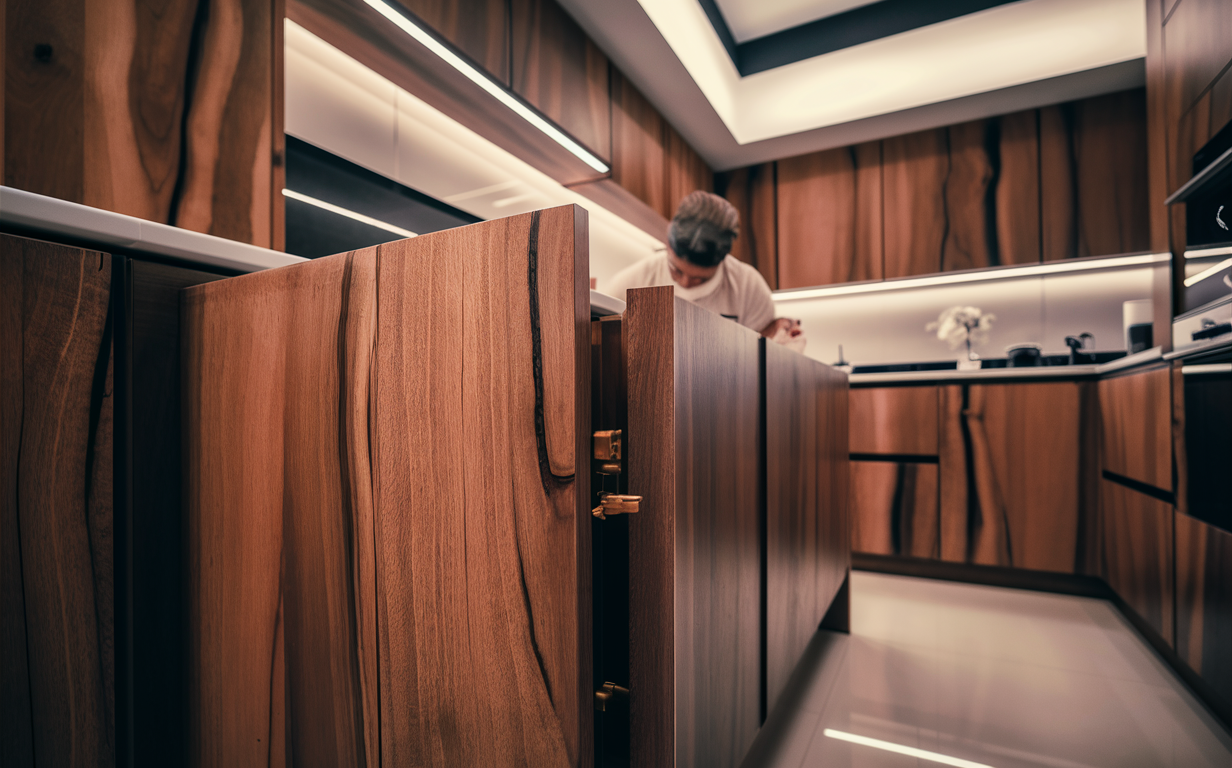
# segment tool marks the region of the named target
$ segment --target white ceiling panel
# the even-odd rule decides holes
[[[877,2],[879,0],[715,0],[721,13],[737,43],[742,43],[803,24]]]

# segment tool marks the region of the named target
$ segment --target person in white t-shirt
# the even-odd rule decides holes
[[[739,216],[734,206],[720,196],[695,190],[682,201],[669,227],[667,253],[663,256],[646,259],[616,274],[607,285],[599,286],[603,292],[624,300],[628,289],[674,285],[675,295],[737,322],[779,342],[802,350],[804,340],[798,321],[775,317],[775,308],[769,286],[757,270],[729,254],[739,229]]]

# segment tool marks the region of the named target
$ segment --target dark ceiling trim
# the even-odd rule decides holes
[[[737,44],[714,0],[698,0],[740,74],[746,76],[945,21],[1021,0],[885,0],[749,41]]]

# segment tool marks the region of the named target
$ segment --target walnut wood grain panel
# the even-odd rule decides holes
[[[776,163],[764,163],[715,175],[715,192],[726,198],[738,211],[740,218],[740,233],[733,245],[732,256],[755,267],[773,290],[779,287],[778,270],[776,179]]]
[[[188,719],[184,667],[187,648],[183,512],[180,330],[180,291],[184,288],[221,279],[219,275],[173,266],[128,259],[129,398],[129,431],[131,486],[129,491],[131,552],[127,565],[132,578],[131,618],[133,763],[140,766],[177,765],[187,760],[185,727]]]
[[[1170,99],[1175,98],[1183,111],[1188,110],[1232,60],[1232,7],[1220,0],[1185,0],[1172,12],[1163,28],[1164,61],[1166,70],[1165,85]]]
[[[510,6],[512,38],[512,62],[511,81],[513,90],[528,101],[602,159],[611,159],[611,111],[609,61],[603,53],[554,0],[513,0]]]
[[[115,694],[113,526],[113,349],[110,310],[111,258],[104,254],[0,235],[0,266],[5,304],[0,333],[5,368],[0,393],[0,444],[3,448],[0,494],[0,542],[4,556],[4,581],[0,588],[3,689],[0,693],[6,764],[97,765],[115,765]]]
[[[617,71],[612,72],[612,180],[669,220],[674,213],[670,205],[666,175],[667,125],[664,119],[637,89]]]
[[[1166,490],[1173,490],[1172,444],[1173,440],[1171,376],[1170,368],[1157,368],[1152,370],[1101,380],[1099,384],[1102,421],[1102,469]]]
[[[381,622],[380,638],[382,759],[393,763],[579,765],[589,763],[593,691],[590,678],[589,553],[589,317],[586,219],[581,208],[565,207],[452,230],[380,247],[378,346],[376,352],[377,589]],[[476,695],[497,688],[501,696]]]
[[[1146,100],[1144,89],[1135,89],[1040,109],[1040,184],[1042,204],[1042,245],[1044,261],[1147,250],[1150,244],[1150,224],[1147,171]]]
[[[946,234],[941,259],[941,270],[964,270],[991,266],[998,263],[996,228],[988,226],[997,219],[988,215],[988,204],[996,201],[997,179],[993,163],[994,157],[988,150],[991,132],[996,124],[994,120],[979,120],[950,126],[948,130],[948,172],[942,187],[933,191],[942,195],[946,219]]]
[[[471,59],[496,79],[504,83],[510,83],[510,8],[505,0],[399,0],[403,6],[429,27]]]
[[[1176,621],[1175,647],[1178,655],[1222,698],[1225,708],[1232,704],[1232,659],[1227,652],[1232,646],[1232,534],[1177,512],[1175,517]]]
[[[282,49],[274,45],[282,17],[278,0],[238,3],[206,13],[197,0],[178,0],[158,5],[128,0],[99,13],[87,0],[56,0],[49,4],[10,4],[6,28],[10,53],[5,72],[4,184],[146,219],[265,246],[274,245],[274,219],[281,217],[281,165],[273,156],[282,105],[273,84]]]
[[[820,563],[817,613],[823,616],[823,626],[836,631],[850,631],[849,577],[851,561],[851,527],[850,512],[851,482],[849,437],[850,393],[847,373],[824,365],[821,369],[821,387],[816,394],[820,424],[817,431],[818,453],[822,468],[818,474],[819,522],[818,526]]]
[[[846,576],[846,525],[845,488],[835,483],[845,459],[845,420],[839,410],[846,386],[826,366],[763,339],[765,402],[766,529],[765,552],[765,611],[766,707],[772,710],[792,672]]]
[[[632,765],[738,766],[759,728],[760,594],[758,430],[760,384],[757,334],[676,298],[668,287],[631,290],[625,317],[629,387],[629,488],[644,497],[643,510],[629,527],[631,649],[630,664]]]
[[[1173,511],[1171,505],[1106,479],[1101,484],[1104,577],[1113,590],[1170,644],[1174,644],[1173,617],[1174,584],[1173,565]]]
[[[699,190],[710,192],[714,191],[714,174],[706,163],[674,128],[667,124],[666,129],[666,151],[665,155],[668,211],[673,215],[684,197],[694,191]]]
[[[877,279],[883,278],[882,197],[881,142],[872,142],[777,161],[779,269],[780,287],[789,288]]]
[[[1079,544],[1088,511],[1082,510],[1081,417],[1082,392],[1078,382],[951,386],[943,388],[941,443],[941,552],[944,560],[1062,572],[1084,572]]]
[[[937,559],[940,555],[939,514],[939,467],[935,464],[903,463],[888,461],[852,461],[850,510],[851,526],[851,549],[855,552]]]
[[[1168,99],[1165,90],[1166,70],[1163,53],[1163,18],[1165,10],[1159,2],[1146,2],[1146,36],[1147,50],[1145,62],[1148,152],[1147,150],[1151,251],[1164,252],[1169,249],[1169,211],[1162,203],[1169,193],[1169,126]],[[1162,282],[1162,293],[1170,298],[1170,276]],[[1158,305],[1161,297],[1155,299]]]
[[[935,385],[918,387],[868,388],[853,389],[849,395],[850,409],[850,452],[858,454],[902,454],[936,456],[938,451],[938,424],[939,390]]]
[[[942,271],[944,249],[947,235],[944,185],[949,172],[948,133],[945,127],[882,140],[884,206],[884,272],[886,279]]]

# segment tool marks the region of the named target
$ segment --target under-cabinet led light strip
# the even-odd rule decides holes
[[[1219,272],[1232,266],[1232,259],[1228,259],[1184,280],[1184,286],[1189,287]]]
[[[1228,255],[1232,255],[1232,247],[1225,246],[1198,250],[1185,251],[1184,258],[1188,260]]]
[[[930,286],[972,283],[976,282],[1099,270],[1147,265],[1169,261],[1171,256],[1168,252],[1106,258],[1085,259],[1027,266],[1000,268],[978,271],[854,284],[773,292],[773,300],[780,302],[897,290]]]
[[[609,166],[560,130],[510,94],[485,74],[467,62],[410,19],[399,9],[383,0],[364,0],[367,4],[411,37],[543,133],[601,174],[610,171]]]
[[[417,237],[419,234],[397,226],[318,199],[289,189],[283,188],[282,193],[285,197],[296,200],[380,229],[399,235],[406,238]]]
[[[993,768],[989,765],[925,750],[827,728],[823,730],[823,735],[830,738],[912,757],[958,768]]]

